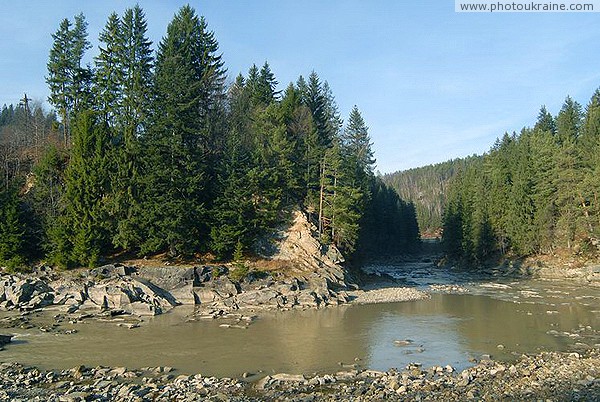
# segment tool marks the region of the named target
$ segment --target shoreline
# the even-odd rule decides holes
[[[432,400],[470,399],[505,400],[536,400],[540,398],[556,400],[589,400],[600,399],[600,350],[593,348],[581,354],[570,352],[544,352],[522,356],[513,362],[483,360],[459,373],[449,366],[422,367],[416,363],[401,370],[375,371],[351,365],[339,366],[342,371],[314,375],[246,373],[239,378],[215,377],[181,374],[172,367],[159,367],[132,369],[121,367],[75,367],[69,370],[43,370],[14,363],[0,363],[0,399],[89,401],[94,400],[202,400],[207,399],[240,401],[259,400],[354,400],[358,401],[381,400],[412,400],[426,397]],[[431,293],[404,286],[387,276],[366,275],[360,279],[361,287],[353,286],[342,289],[326,279],[326,273],[318,278],[323,287],[301,289],[301,282],[296,278],[259,278],[248,287],[236,290],[235,298],[248,292],[250,304],[226,306],[226,300],[236,300],[233,295],[208,306],[196,305],[195,319],[205,318],[230,320],[232,316],[244,326],[251,325],[254,316],[260,316],[261,312],[332,307],[343,305],[402,302],[429,298]],[[90,315],[85,308],[68,313],[70,303],[44,305],[26,311],[19,317],[27,317],[28,311],[63,310],[67,320],[77,316],[81,319],[107,317],[118,311],[102,307]],[[314,292],[311,301],[318,300],[317,292],[329,303],[299,304],[292,306],[281,305],[277,299],[285,292],[296,296],[307,291]],[[48,290],[38,283],[24,280],[34,289],[25,305],[47,299],[42,290]],[[133,330],[139,325],[143,317],[128,313],[126,326]],[[206,283],[216,280],[221,288],[237,284],[220,276],[212,277]],[[103,279],[98,283],[122,281],[125,275],[117,274]],[[439,289],[432,288],[433,292],[451,293],[452,289],[443,287]],[[252,304],[256,300],[266,300],[266,303]],[[117,271],[126,271],[126,267],[117,267]],[[261,298],[264,293],[272,296],[265,299]],[[164,267],[170,272],[177,267]],[[144,283],[152,291],[152,284]]]
[[[408,400],[423,399],[444,401],[451,400],[596,400],[600,397],[600,349],[591,349],[582,354],[570,352],[544,352],[522,356],[512,364],[488,359],[479,361],[476,365],[459,372],[450,366],[435,366],[424,368],[417,364],[411,364],[401,370],[391,369],[385,372],[355,369],[311,376],[281,373],[265,376],[246,374],[240,378],[207,377],[200,374],[184,375],[169,367],[151,367],[136,369],[121,367],[92,367],[76,366],[69,370],[41,370],[34,367],[25,367],[17,363],[0,363],[0,399],[17,400],[78,401],[135,400],[202,400],[259,401],[280,400],[303,401],[310,400],[327,401],[350,400],[359,401],[382,400]]]

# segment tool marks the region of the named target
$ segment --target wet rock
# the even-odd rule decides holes
[[[0,347],[1,347],[11,342],[13,335],[0,335]]]

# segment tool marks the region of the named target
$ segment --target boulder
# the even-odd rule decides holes
[[[296,297],[296,303],[302,306],[313,307],[318,307],[319,305],[319,300],[316,296],[315,293],[308,289],[300,291]]]
[[[136,271],[134,267],[124,266],[119,264],[115,265],[113,264],[109,264],[93,269],[89,271],[89,275],[93,277],[107,278],[127,276],[131,274]]]
[[[194,287],[193,290],[195,298],[196,304],[211,303],[222,299],[220,295],[217,292],[210,288],[202,287]]]
[[[255,305],[253,306],[262,305],[279,305],[278,299],[279,293],[273,290],[269,289],[264,289],[262,290],[257,290],[244,292],[236,296],[238,304]]]
[[[147,280],[158,287],[168,291],[179,288],[194,282],[195,278],[195,268],[189,267],[165,266],[163,267],[144,267],[139,269],[133,276],[134,278]]]
[[[178,304],[187,305],[192,305],[196,304],[196,299],[194,291],[194,286],[192,281],[188,282],[188,283],[176,288],[169,290],[169,292],[174,299]]]
[[[222,297],[230,297],[235,295],[239,293],[239,290],[236,284],[231,281],[227,276],[221,276],[210,282],[210,286]]]
[[[121,309],[136,315],[156,315],[178,304],[177,300],[169,293],[150,282],[141,278],[134,279],[134,278],[125,277],[117,281],[112,280],[88,287],[87,292],[87,296],[92,303],[99,308],[108,309]]]
[[[49,287],[47,283],[41,280],[25,279],[12,278],[5,282],[4,291],[4,296],[7,307],[14,307],[31,309],[45,306],[51,304],[54,297],[53,290]]]
[[[151,304],[143,302],[137,301],[122,306],[123,309],[129,313],[139,316],[153,316],[157,315],[162,314],[163,311],[161,307]]]

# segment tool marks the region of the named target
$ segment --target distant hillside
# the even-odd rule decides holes
[[[442,216],[449,182],[456,173],[481,157],[471,156],[464,158],[459,158],[440,163],[383,175],[383,181],[399,193],[401,198],[414,204],[421,233],[424,237],[438,236],[442,225]]]

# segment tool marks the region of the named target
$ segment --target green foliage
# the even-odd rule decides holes
[[[444,241],[449,255],[482,264],[497,251],[519,256],[551,252],[558,247],[574,251],[585,249],[591,250],[589,245],[594,243],[600,227],[597,192],[597,158],[598,97],[596,91],[583,117],[581,107],[568,96],[557,117],[553,118],[543,106],[533,129],[523,129],[520,134],[504,135],[483,158],[481,162],[469,166],[453,180],[444,217]]]
[[[420,244],[419,233],[415,210],[413,205],[402,200],[396,191],[387,185],[379,178],[375,178],[371,184],[370,198],[360,222],[360,234],[357,245],[356,255],[360,258],[377,257],[409,253],[417,250]]]
[[[47,66],[49,75],[45,78],[50,90],[49,102],[57,109],[62,119],[63,130],[65,143],[70,141],[70,126],[73,114],[88,107],[90,103],[92,73],[90,68],[82,66],[82,60],[86,50],[91,47],[87,37],[87,23],[83,14],[74,17],[74,22],[64,19],[56,33],[52,35],[54,41],[51,49]]]
[[[244,254],[253,251],[258,239],[279,230],[293,208],[300,206],[308,210],[323,246],[334,244],[348,254],[357,249],[367,212],[371,222],[385,222],[386,250],[398,252],[416,244],[418,231],[414,217],[414,208],[382,188],[373,175],[374,161],[368,128],[357,107],[351,111],[345,130],[330,86],[314,72],[287,87],[282,96],[268,62],[250,68],[246,77],[239,75],[226,92],[225,83],[226,73],[217,41],[206,22],[188,4],[173,17],[153,59],[144,14],[139,6],[126,10],[121,17],[112,12],[99,36],[99,54],[94,60],[94,70],[80,65],[88,43],[84,15],[63,21],[55,35],[48,63],[50,100],[62,119],[65,142],[73,144],[64,151],[49,147],[34,169],[35,184],[29,197],[32,210],[39,219],[38,233],[50,261],[61,266],[94,265],[102,256],[115,250],[145,253],[167,252],[172,256],[211,252],[221,259],[241,260]],[[0,123],[12,121],[15,110],[5,109],[0,116]],[[236,274],[242,277],[249,273],[240,267]],[[373,191],[382,193],[374,198]]]
[[[24,219],[21,209],[20,201],[16,187],[0,191],[0,264],[14,270],[23,267],[26,261],[24,257],[25,251],[25,237],[26,233]]]
[[[407,170],[384,175],[382,181],[397,191],[401,198],[411,202],[415,207],[419,226],[422,233],[427,234],[437,234],[442,226],[442,215],[447,202],[447,195],[450,182],[457,172],[461,170],[478,158],[475,156],[452,160],[445,162]]]
[[[240,263],[237,263],[235,267],[229,274],[229,278],[235,282],[239,282],[246,278],[249,274],[250,270],[248,266]]]
[[[215,152],[215,140],[219,129],[213,125],[222,106],[224,73],[223,64],[218,53],[218,44],[203,18],[198,17],[192,7],[184,6],[168,26],[167,33],[159,45],[155,74],[155,89],[154,112],[151,119],[151,126],[142,140],[145,154],[142,168],[146,172],[141,182],[142,202],[140,226],[145,235],[140,246],[143,253],[158,251],[167,247],[171,255],[188,254],[206,245],[209,232],[207,225],[207,207],[210,203],[210,185],[213,178],[210,155]]]
[[[95,114],[90,111],[84,111],[79,114],[74,123],[73,130],[73,143],[69,163],[65,173],[64,209],[62,213],[49,230],[50,254],[51,261],[65,267],[76,265],[95,266],[102,251],[107,249],[109,245],[109,234],[111,230],[111,221],[108,216],[105,201],[108,192],[107,155],[108,140],[107,129],[104,124],[99,122]]]

